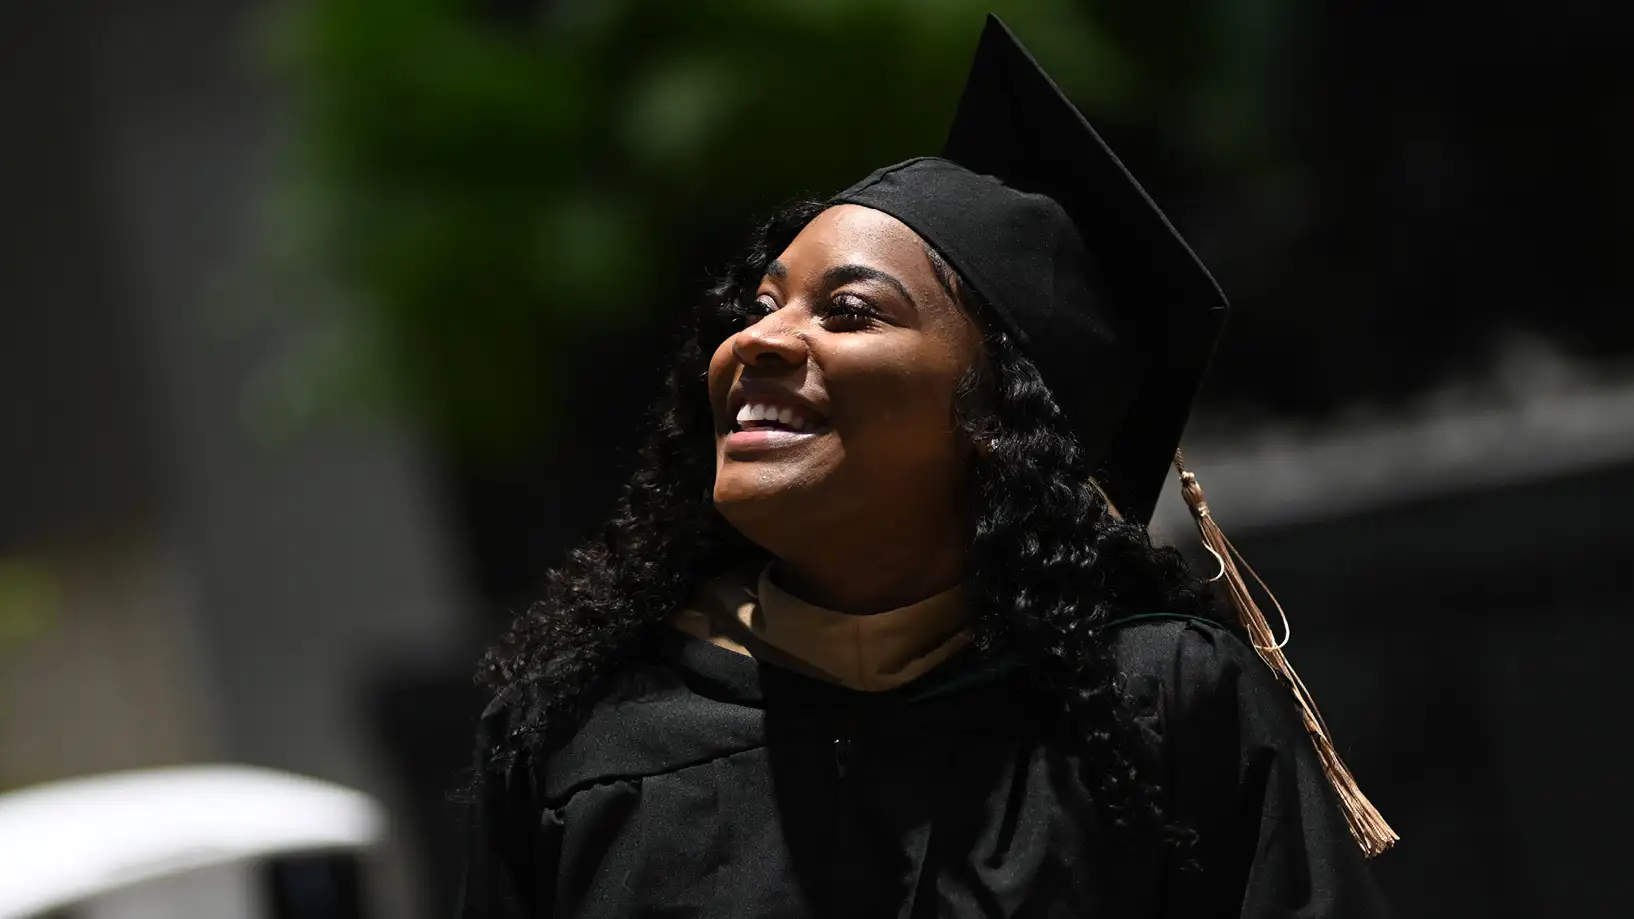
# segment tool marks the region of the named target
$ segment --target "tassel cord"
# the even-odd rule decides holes
[[[1368,858],[1383,852],[1400,839],[1361,790],[1339,754],[1312,695],[1284,653],[1292,634],[1287,614],[1268,587],[1226,537],[1210,514],[1202,486],[1184,464],[1183,455],[1177,450],[1174,460],[1182,485],[1182,493],[1198,526],[1203,545],[1220,564],[1220,571],[1210,581],[1224,580],[1228,595],[1237,617],[1263,661],[1290,689],[1327,776],[1337,794],[1350,831]],[[1283,624],[1283,635],[1279,641],[1238,570],[1239,562],[1275,605]]]

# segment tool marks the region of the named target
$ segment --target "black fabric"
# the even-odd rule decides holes
[[[632,688],[601,703],[574,738],[544,762],[489,780],[475,805],[462,919],[678,916],[707,917],[1287,917],[1349,919],[1387,915],[1287,694],[1250,649],[1224,629],[1202,623],[1152,620],[1129,623],[1110,638],[1131,692],[1155,714],[1156,756],[1172,814],[1197,830],[1197,843],[1186,859],[1161,844],[1130,848],[1102,823],[1073,753],[1054,742],[1047,701],[1031,693],[1022,670],[965,654],[913,683],[887,693],[866,694],[821,683],[678,634],[661,660],[642,669]]]
[[[920,157],[877,171],[831,200],[875,208],[901,220],[944,255],[989,306],[1037,365],[1098,466],[1100,483],[1126,518],[1149,521],[1201,378],[1226,315],[1226,298],[1200,261],[1100,137],[1000,21],[989,16],[942,157]]]

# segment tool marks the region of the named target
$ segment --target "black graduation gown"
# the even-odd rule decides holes
[[[485,784],[474,807],[461,919],[665,917],[1295,917],[1331,919],[1388,915],[1288,695],[1252,650],[1225,629],[1201,622],[1153,619],[1121,626],[1110,637],[1130,691],[1153,706],[1168,811],[1198,833],[1184,858],[1165,846],[1134,852],[1103,825],[1071,753],[1052,740],[1041,704],[1017,673],[966,654],[898,690],[866,694],[810,679],[677,633],[643,677],[641,691],[600,705],[572,740],[536,767]]]

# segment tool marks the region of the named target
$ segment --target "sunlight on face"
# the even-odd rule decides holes
[[[745,328],[718,344],[709,367],[709,391],[716,424],[717,471],[713,497],[722,514],[744,534],[778,555],[807,538],[833,538],[838,527],[866,525],[871,517],[945,513],[962,487],[969,448],[953,427],[953,402],[958,384],[979,354],[979,336],[973,323],[939,282],[919,237],[897,219],[865,207],[841,204],[819,214],[777,258],[761,281]]]

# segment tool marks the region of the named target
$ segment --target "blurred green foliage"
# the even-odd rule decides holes
[[[58,615],[62,601],[62,584],[52,567],[37,559],[20,556],[0,557],[0,674],[4,673],[10,655],[26,647],[27,643],[49,631]],[[17,779],[0,767],[0,792],[9,791],[16,783]],[[0,691],[4,690],[4,683],[13,681],[0,682]]]
[[[51,571],[43,565],[28,559],[0,559],[0,655],[10,648],[41,633],[48,628],[59,603],[60,587]]]
[[[275,48],[296,90],[296,169],[286,189],[300,270],[333,281],[335,297],[306,297],[330,305],[326,334],[308,342],[290,379],[316,392],[309,401],[343,400],[410,409],[462,450],[500,448],[536,437],[551,420],[576,355],[610,345],[632,325],[663,322],[747,233],[751,220],[794,196],[829,193],[879,166],[938,148],[985,12],[997,11],[1021,34],[1067,92],[1101,118],[1150,104],[1201,59],[1176,25],[1147,16],[1165,37],[1159,53],[1128,54],[1084,3],[1069,0],[693,0],[610,0],[504,5],[457,0],[312,0],[280,24]]]
[[[1626,356],[1629,276],[1616,257],[1629,241],[1616,190],[1629,187],[1623,120],[1634,71],[1595,19],[1568,22],[1522,66],[1463,38],[1465,22],[1447,8],[1416,15],[1278,0],[694,0],[310,0],[284,8],[274,49],[293,92],[293,143],[273,248],[278,309],[297,304],[316,316],[254,399],[261,425],[289,426],[329,407],[406,408],[458,453],[524,454],[576,420],[560,410],[588,380],[656,383],[654,342],[764,214],[793,197],[831,193],[881,165],[938,149],[986,11],[1004,16],[1204,254],[1236,305],[1204,398],[1249,418],[1266,411],[1314,419],[1347,404],[1404,400],[1453,376],[1479,372],[1485,355],[1515,329],[1535,329],[1589,355]],[[1505,25],[1512,42],[1527,46],[1537,30],[1518,19]],[[1548,128],[1515,133],[1532,119]]]

